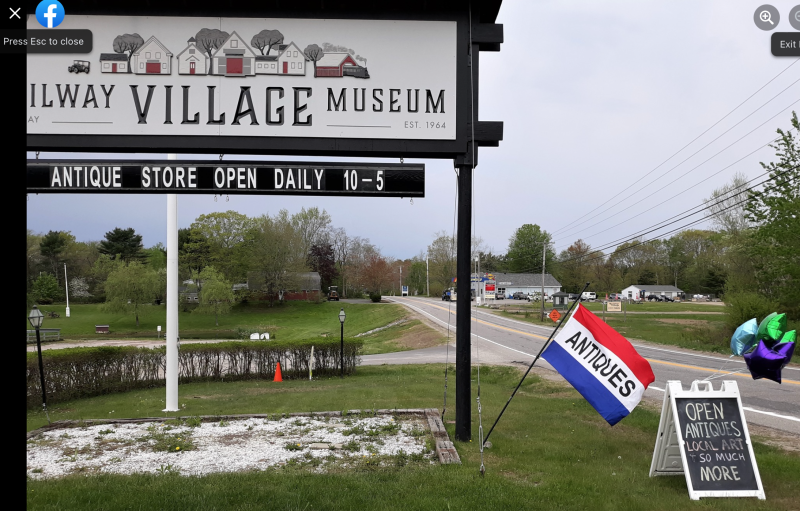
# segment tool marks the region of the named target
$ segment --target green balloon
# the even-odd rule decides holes
[[[780,343],[796,342],[797,335],[795,330],[794,330],[784,333],[780,340]]]
[[[783,336],[787,324],[786,315],[773,312],[764,319],[759,326],[757,334],[757,339],[761,340],[762,339],[777,341]]]

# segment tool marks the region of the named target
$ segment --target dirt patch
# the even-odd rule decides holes
[[[700,326],[707,326],[710,322],[706,320],[682,319],[657,319],[655,320],[661,323],[672,324],[686,325],[699,327]]]
[[[436,330],[434,330],[423,324],[417,324],[403,331],[401,336],[393,340],[393,342],[410,350],[426,348],[439,345],[447,340]]]
[[[796,454],[800,454],[800,444],[798,444],[796,436],[791,436],[787,433],[767,427],[752,424],[748,424],[747,426],[754,440]]]

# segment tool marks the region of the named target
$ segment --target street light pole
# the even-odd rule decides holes
[[[46,390],[41,347],[40,334],[40,328],[43,322],[43,315],[36,305],[34,305],[29,315],[29,323],[34,327],[36,334],[40,382],[42,394],[43,409],[48,419],[48,424],[50,421],[46,406]]]

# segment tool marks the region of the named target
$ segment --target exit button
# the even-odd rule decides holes
[[[800,56],[800,32],[777,32],[772,34],[771,39],[771,51],[774,56],[779,57],[789,56],[790,57],[796,57]]]

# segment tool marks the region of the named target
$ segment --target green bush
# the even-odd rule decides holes
[[[307,378],[312,345],[315,359],[314,374],[318,376],[340,375],[340,340],[320,338],[300,341],[233,341],[210,344],[184,344],[179,351],[179,381],[183,383],[201,381],[259,379],[270,379],[274,377],[276,365],[280,362],[283,379]],[[42,353],[48,401],[52,403],[111,393],[165,385],[166,348],[108,347],[49,349]],[[30,409],[41,406],[41,390],[36,351],[27,353],[27,404]],[[363,347],[361,340],[349,339],[344,341],[344,364],[346,374],[353,374]]]
[[[375,293],[370,293],[369,296],[370,299],[373,303],[377,303],[381,301],[381,294],[377,292]]]
[[[773,312],[778,311],[779,307],[778,303],[756,293],[750,292],[739,292],[725,294],[725,309],[727,314],[725,320],[726,325],[731,334],[741,324],[753,318],[760,322],[764,317]]]

